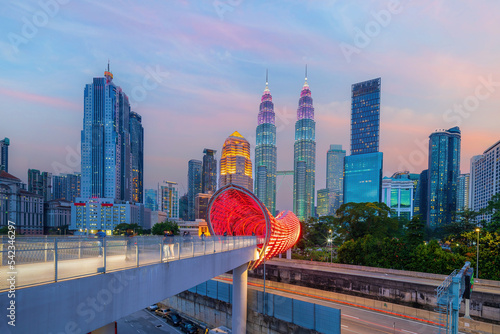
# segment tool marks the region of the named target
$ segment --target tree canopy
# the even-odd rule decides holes
[[[152,228],[152,234],[155,235],[163,235],[165,230],[166,231],[171,231],[174,235],[178,235],[180,231],[179,226],[174,222],[167,220],[165,222],[161,223],[156,223]]]

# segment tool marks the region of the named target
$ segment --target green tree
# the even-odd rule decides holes
[[[353,239],[357,239],[369,234],[376,238],[392,237],[398,233],[398,219],[390,217],[390,209],[385,203],[345,203],[337,211],[338,229],[338,233],[342,236],[343,240]]]
[[[488,203],[487,207],[483,210],[480,212],[482,213],[491,215],[491,221],[483,226],[486,231],[494,233],[495,232],[500,233],[500,193],[498,193],[494,195]]]
[[[419,215],[415,215],[406,226],[405,235],[406,246],[412,249],[416,247],[424,242],[425,228],[425,224],[421,222]]]
[[[151,231],[153,235],[163,235],[165,230],[166,231],[171,231],[174,235],[178,235],[180,231],[179,226],[174,222],[167,220],[165,222],[161,223],[157,223],[153,226]]]
[[[0,229],[0,235],[7,235],[9,230],[8,226],[2,226]]]
[[[136,233],[140,235],[144,234],[143,233],[142,227],[137,224],[133,224],[121,223],[117,225],[116,225],[113,232],[114,235],[122,235],[129,232]]]

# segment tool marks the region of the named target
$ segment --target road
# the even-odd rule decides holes
[[[341,310],[341,332],[347,334],[353,333],[364,334],[392,334],[396,333],[411,334],[432,334],[439,333],[439,326],[421,321],[414,320],[393,315],[355,307],[335,302],[321,295],[321,290],[318,290],[318,295],[308,295],[301,293],[299,294],[291,290],[283,289],[277,289],[271,286],[266,286],[266,291],[273,294],[334,308]],[[262,280],[253,279],[249,279],[249,289],[261,291],[263,290]],[[232,283],[231,275],[223,275],[215,279],[228,283]]]
[[[146,310],[141,310],[128,316],[122,318],[117,321],[117,332],[120,334],[147,334],[151,333],[155,334],[163,334],[167,333],[174,334],[182,334],[182,332],[176,328],[166,323],[164,319],[161,318]]]

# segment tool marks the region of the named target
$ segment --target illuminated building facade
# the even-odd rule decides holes
[[[294,179],[293,202],[293,211],[300,220],[305,220],[314,215],[315,183],[315,163],[316,153],[315,130],[314,111],[313,102],[307,79],[307,71],[304,85],[302,89],[297,112],[297,120],[295,126],[294,161]]]
[[[256,131],[255,166],[255,183],[254,192],[257,196],[272,213],[275,213],[276,201],[276,177],[277,159],[276,132],[274,106],[266,78],[266,86],[263,94],[261,100],[258,117],[258,125]]]
[[[161,185],[160,185],[158,190],[159,196],[159,210],[165,212],[167,216],[167,219],[179,219],[179,201],[178,184],[174,182],[166,181]]]
[[[130,112],[130,141],[131,161],[132,169],[131,167],[132,177],[132,201],[136,203],[143,203],[143,178],[144,162],[144,131],[141,122],[142,118],[137,112]]]
[[[146,226],[150,225],[150,218],[149,209],[145,209],[141,199],[142,193],[142,163],[143,133],[139,115],[131,112],[130,105],[128,98],[121,88],[113,83],[113,75],[110,71],[108,63],[108,68],[104,73],[104,77],[94,77],[92,83],[86,85],[84,91],[84,106],[83,129],[81,133],[81,188],[80,197],[76,199],[71,208],[71,229],[87,234],[98,229],[105,230],[109,235],[117,224],[124,223]],[[136,178],[137,193],[133,189],[133,174]],[[137,173],[133,173],[134,167]],[[135,150],[131,149],[134,144]]]
[[[239,185],[253,192],[252,164],[250,157],[250,143],[241,135],[236,131],[228,137],[224,143],[220,163],[219,188],[221,188],[229,184],[234,184]]]
[[[52,198],[52,174],[48,172],[41,172],[35,169],[28,169],[28,191],[34,193],[43,197],[44,201],[50,201]]]
[[[428,181],[428,191],[427,195],[428,199],[427,224],[432,229],[443,227],[448,224],[455,221],[457,202],[457,184],[460,173],[461,132],[457,126],[447,130],[438,130],[431,134],[429,138]]]
[[[80,197],[80,192],[81,176],[78,172],[74,174],[62,174],[58,176],[53,176],[52,185],[53,194],[52,198],[58,200],[63,200],[71,202],[74,202],[77,197]]]
[[[202,171],[202,192],[204,193],[215,192],[217,189],[217,161],[215,158],[216,150],[210,149],[205,148],[203,152],[204,154],[203,158]]]
[[[111,198],[117,200],[132,201],[132,183],[130,137],[130,105],[127,95],[117,86],[113,82],[113,75],[109,70],[108,64],[108,71],[104,72],[104,77],[93,78],[93,83],[86,85],[84,92],[84,118],[82,135],[81,152],[82,156],[81,161],[82,172],[81,187],[81,198]]]
[[[369,81],[353,84],[351,88],[351,155],[345,157],[344,194],[344,203],[379,202],[381,201],[382,171],[383,165],[383,153],[379,151],[381,78],[377,78]]]
[[[232,184],[228,185],[219,189],[212,197],[209,204],[208,226],[210,230],[210,235],[226,235],[247,236],[254,235],[261,238],[264,242],[257,245],[260,254],[259,259],[252,264],[250,269],[254,269],[262,263],[264,259],[268,260],[277,255],[285,252],[292,247],[298,241],[300,234],[300,223],[297,217],[291,212],[281,212],[278,216],[273,217],[261,201],[250,191],[243,187]]]

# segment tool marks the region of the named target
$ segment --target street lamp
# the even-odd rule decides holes
[[[327,241],[330,247],[331,253],[331,258],[330,256],[331,261],[330,261],[332,264],[333,260],[333,245],[332,230],[329,230],[329,239],[328,237]]]
[[[480,278],[479,277],[479,269],[478,271],[479,263],[479,236],[480,228],[476,228],[475,230],[477,233],[477,252],[476,269],[477,273],[476,274],[476,279]]]

